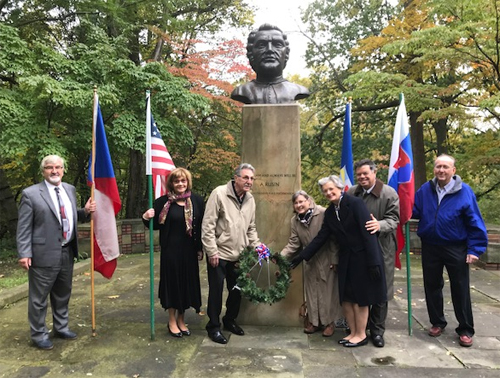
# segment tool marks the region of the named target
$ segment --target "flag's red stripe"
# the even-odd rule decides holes
[[[168,164],[173,165],[173,163],[172,159],[167,156],[152,156],[152,162],[155,163],[155,162],[164,163]]]
[[[156,144],[152,144],[151,146],[152,150],[158,150],[168,153],[168,151],[165,145]]]
[[[94,270],[100,273],[106,278],[110,279],[112,276],[117,266],[117,258],[107,262],[104,258],[98,244],[94,238]]]
[[[115,215],[120,211],[121,207],[121,202],[115,178],[101,178],[95,177],[95,188],[106,195],[112,200],[115,213]]]

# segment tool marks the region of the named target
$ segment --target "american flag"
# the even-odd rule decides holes
[[[150,108],[150,99],[148,95],[147,100],[146,133],[146,174],[152,176],[154,195],[155,199],[164,195],[167,193],[166,180],[171,171],[176,168],[172,159],[164,143],[153,117]]]

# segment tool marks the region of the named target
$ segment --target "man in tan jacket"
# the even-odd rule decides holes
[[[358,197],[362,198],[371,214],[371,220],[366,223],[366,229],[373,234],[377,234],[379,243],[383,254],[384,266],[387,288],[387,300],[393,299],[394,293],[394,284],[395,255],[397,250],[396,233],[397,226],[399,223],[399,198],[395,190],[381,181],[376,177],[377,169],[375,163],[368,159],[363,159],[354,164],[355,173],[358,184],[349,189],[348,193]],[[388,310],[388,301],[371,306],[370,311],[368,326],[373,344],[377,347],[384,347],[385,341],[383,337],[385,330],[385,326]]]
[[[243,163],[235,171],[234,178],[225,185],[220,186],[213,190],[207,202],[202,225],[202,241],[204,250],[207,256],[207,266],[209,289],[207,312],[209,319],[206,329],[211,340],[217,343],[226,344],[228,339],[221,333],[220,315],[222,308],[222,299],[225,279],[229,293],[226,302],[226,313],[223,319],[224,329],[238,335],[244,335],[244,331],[236,323],[241,301],[241,294],[239,289],[236,285],[237,275],[237,264],[241,250],[249,246],[255,247],[260,244],[255,225],[255,200],[250,192],[255,178],[255,169],[251,164]]]

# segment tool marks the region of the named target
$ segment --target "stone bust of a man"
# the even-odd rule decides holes
[[[305,87],[288,81],[283,78],[283,72],[289,57],[289,43],[286,35],[278,27],[268,24],[263,24],[258,29],[253,31],[249,34],[247,46],[247,54],[251,67],[256,72],[257,78],[234,89],[231,95],[231,99],[247,104],[274,104],[291,103],[309,96],[309,91]]]

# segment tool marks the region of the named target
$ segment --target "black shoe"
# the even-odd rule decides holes
[[[227,340],[223,334],[222,335],[221,331],[215,331],[211,333],[208,333],[208,335],[213,342],[221,344],[227,344],[228,341]]]
[[[43,340],[36,342],[38,341],[33,341],[33,342],[37,348],[44,350],[49,350],[53,349],[53,344],[51,340],[47,339],[43,339]]]
[[[224,329],[231,332],[231,333],[241,336],[245,335],[244,334],[244,332],[242,328],[235,323],[237,322],[231,321],[233,322],[224,323]]]
[[[181,332],[175,333],[170,330],[169,326],[168,325],[168,330],[170,335],[176,338],[182,338],[183,333]]]
[[[54,330],[54,337],[63,339],[68,340],[73,340],[77,338],[77,334],[73,332],[68,330],[69,331],[61,332],[55,332]]]
[[[373,336],[372,337],[372,341],[374,345],[374,346],[379,347],[379,348],[384,347],[385,343],[384,339],[382,335],[375,335]]]
[[[343,338],[339,340],[338,343],[339,344],[343,345],[344,344],[348,343],[350,341],[348,340]]]
[[[180,330],[182,334],[182,335],[186,336],[190,336],[191,334],[190,330],[188,329],[184,330]]]
[[[357,347],[366,345],[368,342],[368,337],[366,337],[366,338],[357,343],[348,342],[343,344],[344,347],[349,347],[347,348],[353,347]]]

